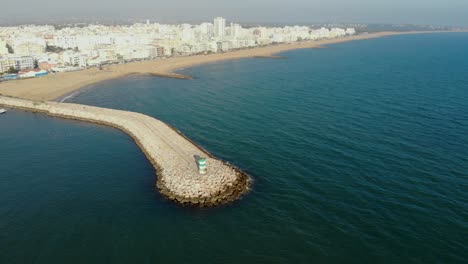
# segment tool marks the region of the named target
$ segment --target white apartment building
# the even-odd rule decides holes
[[[18,70],[33,69],[34,67],[34,58],[30,56],[22,56],[18,57],[13,58],[15,59],[16,65]]]
[[[195,41],[195,31],[190,28],[184,28],[180,33],[180,39],[185,42]]]
[[[23,37],[19,38],[15,38],[13,41],[13,47],[14,53],[15,55],[28,56],[37,56],[43,54],[45,51],[46,43],[44,39],[43,38],[29,37]]]
[[[332,28],[330,31],[330,33],[329,38],[333,38],[342,37],[346,35],[346,30],[339,28]]]
[[[117,53],[122,59],[127,60],[143,59],[150,58],[154,58],[159,56],[158,51],[158,47],[149,45],[141,45],[137,46],[131,46],[121,47],[117,49]]]
[[[0,72],[4,72],[8,71],[11,67],[17,70],[33,69],[34,67],[34,58],[30,56],[25,56],[7,55],[9,56],[0,57]]]
[[[234,38],[240,37],[242,28],[239,24],[231,23],[230,28],[230,30],[229,35]]]
[[[214,37],[221,38],[222,38],[225,36],[226,26],[226,21],[224,18],[220,17],[216,17],[214,20],[214,28],[213,26],[214,33]]]
[[[0,73],[2,73],[7,72],[12,66],[12,68],[16,68],[16,64],[15,60],[11,59],[7,57],[0,57]]]
[[[214,33],[214,29],[213,24],[209,23],[202,23],[199,27],[200,32],[201,34],[207,36],[209,40],[210,39],[212,38]]]
[[[356,30],[353,28],[347,28],[346,30],[346,34],[351,35],[352,35],[356,34]]]
[[[217,43],[217,50],[220,51],[224,52],[228,51],[231,47],[231,43],[227,41],[220,41],[218,42]]]
[[[34,56],[38,56],[44,53],[45,52],[45,48],[44,46],[33,43],[20,43],[22,44],[18,44],[13,47],[14,53],[17,55]]]
[[[54,36],[53,39],[54,46],[59,47],[65,49],[72,49],[77,47],[77,37],[75,36]]]
[[[87,56],[78,52],[73,52],[75,51],[67,50],[69,51],[65,51],[62,55],[62,60],[65,65],[70,66],[76,66],[81,67],[83,68],[87,66]]]
[[[5,42],[2,40],[0,40],[0,56],[2,55],[6,55],[8,54],[8,50],[6,46],[6,42]]]

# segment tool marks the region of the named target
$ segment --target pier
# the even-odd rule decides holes
[[[250,183],[250,177],[240,170],[214,157],[191,141],[179,132],[161,121],[149,116],[140,113],[111,109],[75,104],[46,101],[33,101],[10,97],[0,96],[0,106],[47,114],[47,115],[96,123],[111,126],[119,129],[131,136],[155,168],[157,177],[156,186],[163,196],[180,204],[198,206],[214,206],[234,201],[248,191]],[[207,167],[202,175],[199,170],[199,160],[201,156],[205,159],[203,164]]]

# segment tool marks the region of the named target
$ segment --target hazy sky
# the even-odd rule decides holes
[[[187,21],[207,21],[218,15],[226,17],[229,21],[250,22],[346,22],[381,23],[406,23],[468,26],[468,0],[290,0],[278,1],[256,0],[232,0],[228,1],[218,0],[128,0],[124,1],[120,0],[30,0],[12,1],[4,0],[0,8],[0,20],[14,20],[19,22],[23,19],[58,19],[70,17],[113,19],[142,18],[150,18],[156,21],[166,22]]]

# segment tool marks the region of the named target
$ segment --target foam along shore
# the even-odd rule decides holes
[[[333,39],[326,39],[315,41],[298,42],[286,44],[280,44],[215,54],[177,57],[152,61],[138,62],[116,65],[107,66],[102,70],[94,68],[79,71],[53,74],[39,78],[31,79],[16,80],[0,83],[0,94],[10,96],[39,101],[46,100],[53,100],[70,94],[86,86],[103,81],[127,76],[137,74],[147,74],[164,77],[185,79],[189,79],[190,77],[175,73],[176,70],[212,62],[244,58],[278,58],[275,54],[289,50],[309,48],[318,48],[330,44],[352,41],[376,38],[393,35],[427,33],[435,33],[423,31],[424,32],[383,32],[368,34],[363,34]]]
[[[149,116],[138,113],[75,104],[51,102],[43,102],[0,96],[0,106],[44,113],[48,115],[97,123],[115,127],[125,132],[132,137],[156,169],[157,177],[157,187],[164,196],[181,204],[200,206],[213,206],[229,202],[237,199],[247,192],[250,184],[250,177],[238,169],[222,161],[215,158],[175,130],[164,123]],[[199,174],[196,162],[198,157],[206,157],[207,173],[203,175]]]

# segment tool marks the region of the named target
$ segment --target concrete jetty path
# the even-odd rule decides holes
[[[157,187],[164,196],[179,203],[201,206],[212,206],[229,202],[237,199],[248,190],[250,179],[246,174],[234,167],[222,161],[215,158],[169,126],[154,118],[140,113],[118,110],[75,104],[44,101],[43,102],[0,96],[0,106],[8,107],[30,111],[44,113],[48,115],[97,123],[111,126],[119,129],[130,135],[142,150],[156,169],[157,179]],[[207,157],[207,174],[199,175],[196,160],[198,156]]]

